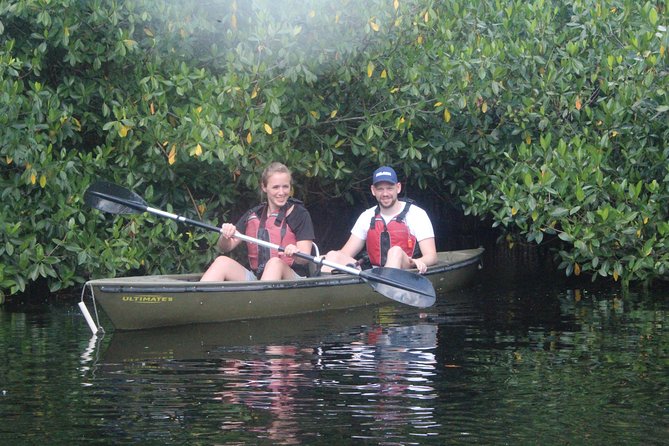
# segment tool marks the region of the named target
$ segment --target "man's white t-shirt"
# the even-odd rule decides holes
[[[434,238],[434,231],[430,220],[426,212],[422,209],[414,204],[412,204],[407,213],[405,221],[412,235],[415,236],[418,242],[428,238]],[[363,240],[366,240],[371,220],[375,213],[376,205],[364,211],[358,218],[350,233]],[[399,213],[388,217],[381,214],[386,224],[395,216],[402,212],[407,203],[401,202],[403,205]]]

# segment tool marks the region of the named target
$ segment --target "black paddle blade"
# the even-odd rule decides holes
[[[368,281],[375,291],[389,298],[404,304],[421,308],[430,307],[436,302],[436,293],[432,284],[427,278],[418,274],[404,270],[393,268],[377,267],[370,270],[361,272],[360,276]]]
[[[86,204],[93,208],[106,212],[116,214],[140,213],[145,211],[147,207],[146,202],[138,195],[127,189],[112,183],[104,181],[98,181],[89,187],[84,194],[84,200]]]

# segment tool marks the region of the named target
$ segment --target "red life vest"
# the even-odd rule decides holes
[[[246,225],[245,235],[267,241],[280,246],[284,246],[297,243],[296,236],[286,221],[286,212],[291,206],[302,203],[298,200],[290,198],[286,204],[280,208],[278,212],[267,215],[267,204],[264,203],[252,209],[249,213]],[[248,258],[250,267],[257,275],[261,275],[268,260],[272,257],[278,256],[278,251],[263,247],[253,243],[247,243]],[[295,259],[285,256],[280,259],[291,267]]]
[[[393,246],[399,246],[410,258],[414,255],[416,244],[416,237],[411,234],[409,228],[406,223],[406,215],[413,201],[406,199],[401,199],[406,202],[403,210],[390,221],[387,225],[380,214],[380,209],[378,205],[370,222],[370,227],[367,234],[366,243],[366,248],[371,264],[375,266],[382,266],[386,263],[388,250]]]

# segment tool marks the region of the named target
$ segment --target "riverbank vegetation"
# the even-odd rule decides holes
[[[499,228],[505,243],[550,245],[567,275],[588,275],[627,286],[667,276],[669,265],[669,125],[669,65],[666,3],[658,1],[540,0],[400,0],[340,1],[142,0],[126,1],[25,0],[0,2],[0,207],[0,289],[6,294],[22,293],[31,283],[46,282],[52,291],[79,285],[89,277],[202,270],[214,254],[210,248],[212,236],[146,215],[113,219],[83,205],[83,191],[98,178],[113,181],[138,191],[151,205],[219,224],[256,201],[259,174],[270,161],[281,160],[295,171],[296,194],[312,208],[327,209],[329,201],[343,199],[358,205],[368,193],[368,174],[379,164],[395,165],[410,190],[421,190]]]

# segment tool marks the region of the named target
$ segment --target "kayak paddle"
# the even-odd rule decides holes
[[[425,277],[412,272],[396,268],[376,267],[369,270],[362,271],[352,267],[338,264],[319,257],[319,258],[303,253],[298,252],[294,255],[318,265],[324,265],[354,275],[358,276],[371,286],[375,291],[395,301],[420,308],[428,307],[434,304],[437,297],[432,283]],[[208,230],[220,233],[221,228],[151,207],[137,194],[121,186],[105,181],[98,181],[89,187],[84,194],[84,200],[86,204],[101,211],[114,214],[142,213],[147,212]],[[258,239],[236,232],[234,236],[242,240],[282,252],[283,247],[270,242]]]

